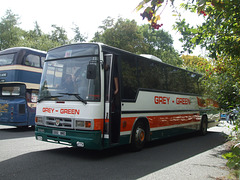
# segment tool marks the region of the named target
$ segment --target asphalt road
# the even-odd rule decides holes
[[[211,128],[206,136],[198,136],[194,134],[148,143],[146,147],[142,151],[133,153],[128,150],[128,145],[101,151],[91,151],[55,144],[48,143],[35,140],[33,130],[20,130],[16,128],[7,126],[0,126],[0,180],[12,179],[31,180],[52,179],[56,180],[85,179],[96,179],[100,180],[113,179],[173,179],[184,180],[189,179],[193,180],[212,179],[226,175],[228,172],[225,166],[226,161],[220,156],[224,150],[223,145],[225,141],[225,137],[223,132],[227,132],[226,126],[222,124],[220,126]]]

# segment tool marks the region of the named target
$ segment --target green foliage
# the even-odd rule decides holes
[[[221,1],[213,0],[204,0],[202,1],[197,1],[196,5],[189,5],[189,2],[183,6],[186,10],[193,11],[192,8],[200,14],[198,15],[203,15],[206,21],[196,27],[191,26],[183,19],[179,18],[179,20],[176,24],[176,29],[182,33],[183,37],[181,40],[184,44],[185,50],[191,51],[196,45],[200,45],[208,50],[209,50],[211,58],[217,58],[219,55],[223,56],[227,56],[233,58],[239,58],[239,36],[240,34],[239,30],[240,26],[239,22],[240,18],[240,5],[238,1],[233,1],[225,0]]]
[[[61,45],[63,45],[69,43],[68,38],[66,34],[66,33],[65,29],[56,25],[52,25],[53,31],[52,29],[52,33],[50,37],[50,38],[53,42],[57,42],[58,43]]]
[[[150,28],[149,29],[149,25],[143,25],[139,27],[139,31],[140,31],[144,38],[144,44],[146,44],[146,48],[147,48],[145,52],[140,52],[142,53],[151,54],[156,56],[160,58],[163,62],[177,66],[181,66],[182,64],[182,60],[179,56],[178,52],[174,49],[173,44],[173,40],[170,34],[169,34],[163,30],[162,29],[157,31]]]
[[[55,41],[52,40],[48,34],[44,34],[41,30],[37,22],[35,22],[35,25],[34,30],[24,31],[23,35],[22,33],[22,39],[17,42],[16,42],[14,46],[18,46],[29,47],[36,49],[43,50],[43,51],[47,51],[50,49],[61,45],[59,42]]]
[[[240,83],[239,74],[239,62],[237,63],[233,63],[232,59],[218,57],[218,59],[216,60],[212,60],[212,62],[207,68],[206,66],[205,79],[206,92],[216,99],[217,99],[223,109],[227,110],[230,107],[235,107],[239,106],[240,102],[240,92],[239,87]]]
[[[236,80],[236,76],[234,76],[235,71],[234,67],[238,67],[234,64],[227,64],[227,65],[224,63],[229,63],[228,60],[222,59],[219,57],[218,61],[214,60],[216,59],[205,59],[201,57],[199,57],[188,55],[182,55],[183,61],[183,67],[188,69],[189,70],[199,72],[203,74],[203,77],[201,82],[204,89],[205,95],[213,99],[217,100],[221,108],[225,110],[225,111],[229,110],[230,106],[232,108],[240,104],[239,92],[238,83]]]
[[[191,71],[192,71],[200,73],[205,74],[207,68],[208,70],[210,65],[211,67],[211,63],[206,59],[202,57],[200,57],[189,55],[182,55],[183,62],[182,67]]]
[[[107,19],[103,21],[103,25],[99,27],[102,31],[96,32],[94,37],[92,41],[96,42],[100,42],[116,47],[129,51],[133,53],[142,54],[151,54],[156,56],[163,60],[163,62],[178,66],[181,66],[182,62],[181,58],[180,58],[178,53],[173,47],[173,40],[171,36],[166,32],[162,30],[157,31],[153,30],[147,25],[138,26],[134,20],[131,20],[119,18],[115,23],[113,18],[108,17]]]
[[[0,23],[0,50],[1,50],[12,47],[22,46],[29,47],[45,51],[47,51],[52,48],[73,42],[83,42],[87,39],[80,32],[80,28],[75,25],[73,29],[75,35],[73,40],[69,40],[66,33],[65,29],[56,25],[52,25],[52,30],[50,34],[47,34],[43,32],[37,22],[33,23],[35,25],[33,30],[26,31],[20,28],[19,25],[20,24],[18,15],[14,14],[11,10],[7,10],[5,16],[2,17]]]
[[[20,38],[23,33],[23,29],[22,31],[18,26],[19,25],[18,21],[19,19],[18,15],[14,14],[11,10],[7,10],[5,16],[1,18],[0,27],[0,50],[6,49],[6,48],[14,46],[21,38]]]
[[[92,41],[98,42],[102,42],[106,44],[126,50],[134,53],[138,53],[143,51],[147,48],[143,41],[144,39],[143,35],[141,33],[138,29],[138,27],[136,22],[137,21],[120,18],[114,24],[114,20],[109,17],[107,19],[103,21],[103,25],[99,27],[103,30],[102,31],[95,34],[95,36]]]
[[[73,40],[75,43],[78,42],[85,42],[87,39],[87,37],[81,34],[80,29],[76,24],[74,28],[71,29],[74,31],[75,35]]]
[[[231,150],[231,152],[224,154],[223,157],[228,160],[227,165],[229,168],[234,169],[240,168],[240,148],[236,146],[234,146]]]
[[[227,163],[227,165],[229,168],[234,170],[234,175],[239,178],[240,178],[240,130],[239,132],[240,119],[237,119],[235,123],[236,125],[233,130],[234,134],[233,132],[234,136],[232,137],[232,141],[236,142],[235,143],[235,144],[231,149],[231,151],[222,155],[224,158],[228,160]]]

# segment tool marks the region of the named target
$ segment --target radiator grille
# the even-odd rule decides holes
[[[46,117],[46,126],[54,127],[65,128],[72,129],[73,127],[73,120],[69,118],[62,118],[50,117]]]

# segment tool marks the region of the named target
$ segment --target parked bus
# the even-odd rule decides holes
[[[45,60],[46,56],[46,52],[44,52],[34,49],[22,47],[15,47],[0,51],[0,124],[21,127],[35,126],[35,118],[37,99],[43,64]]]
[[[199,81],[200,75],[183,69],[166,64],[156,57],[150,58],[136,55],[120,49],[97,43],[82,43],[63,46],[50,50],[47,54],[42,76],[36,114],[36,120],[35,135],[37,140],[57,143],[89,149],[102,149],[124,144],[131,144],[132,150],[139,150],[143,148],[145,142],[166,137],[197,131],[204,135],[207,131],[208,122],[210,121],[206,112],[207,108],[199,93]]]

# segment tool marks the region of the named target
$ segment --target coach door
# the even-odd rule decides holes
[[[105,81],[105,130],[105,134],[110,136],[109,137],[110,144],[117,143],[119,142],[120,136],[120,125],[121,121],[120,112],[120,101],[119,90],[116,94],[116,90],[118,87],[119,82],[118,75],[117,66],[117,62],[114,62],[114,56],[111,54],[106,54],[104,58]]]

